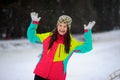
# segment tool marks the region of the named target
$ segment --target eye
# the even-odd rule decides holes
[[[67,28],[67,26],[64,26],[64,28]]]
[[[62,25],[59,26],[62,27]]]
[[[60,28],[62,25],[59,25]]]

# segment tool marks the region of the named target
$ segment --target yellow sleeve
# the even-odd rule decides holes
[[[47,32],[47,33],[36,34],[36,36],[41,40],[39,41],[44,42],[45,39],[51,35],[51,32]]]

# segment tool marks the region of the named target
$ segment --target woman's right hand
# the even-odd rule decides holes
[[[34,12],[31,12],[30,14],[32,21],[36,21],[39,22],[41,18],[42,17],[38,17],[38,13]]]
[[[88,25],[84,24],[84,29],[92,29],[96,23],[95,21],[91,21],[93,22],[89,22]]]

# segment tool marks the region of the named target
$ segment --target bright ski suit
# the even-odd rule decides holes
[[[63,44],[64,40],[64,36],[57,35],[58,39],[53,43],[52,48],[48,49],[50,39],[51,39],[52,32],[43,33],[41,34],[37,34],[36,31],[38,24],[33,22],[32,21],[27,31],[27,36],[30,41],[30,42],[35,43],[42,43],[43,45],[43,50],[40,60],[37,65],[34,71],[35,74],[42,77],[46,78],[50,80],[65,80],[66,76],[66,70],[68,61],[71,56],[72,56],[73,52],[81,53],[85,53],[91,50],[92,48],[92,34],[90,28],[89,30],[85,30],[84,35],[85,42],[82,42],[78,41],[71,36],[70,49],[69,53],[66,53],[64,49],[65,49],[64,42]]]

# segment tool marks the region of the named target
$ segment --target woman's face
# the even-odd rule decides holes
[[[67,23],[66,25],[63,21],[62,23],[59,23],[57,27],[58,33],[61,35],[65,35],[67,32]]]

